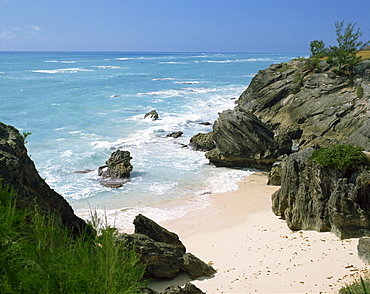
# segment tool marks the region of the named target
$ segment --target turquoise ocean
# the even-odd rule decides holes
[[[236,190],[238,181],[254,171],[243,169],[216,168],[208,164],[203,153],[184,146],[188,144],[191,137],[200,132],[210,132],[213,126],[200,124],[206,122],[214,123],[221,111],[235,107],[235,101],[246,88],[256,73],[272,64],[288,61],[300,55],[296,54],[199,53],[66,52],[0,52],[0,121],[16,127],[22,132],[32,133],[27,139],[26,147],[40,174],[52,188],[65,197],[79,216],[87,219],[91,210],[97,210],[99,214],[107,216],[109,222],[120,228],[128,227],[136,214],[143,213],[157,222],[183,216],[187,211],[207,206],[209,194]],[[97,170],[117,148],[131,152],[133,169],[129,183],[118,189],[104,187],[100,184]],[[181,205],[166,208],[163,204],[175,199],[188,199],[192,201],[180,201]],[[159,120],[144,119],[144,114],[155,109],[159,115]],[[170,132],[180,131],[184,134],[177,139],[166,137]],[[86,173],[76,173],[84,170],[92,170]]]

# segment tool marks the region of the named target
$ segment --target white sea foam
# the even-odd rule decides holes
[[[65,63],[67,64],[76,63],[76,61],[72,61],[62,60],[61,61],[57,60],[49,60],[44,62],[51,63]]]
[[[155,78],[151,80],[156,81],[164,81],[171,80],[175,80],[175,78]]]
[[[197,81],[177,81],[173,83],[186,84],[198,84],[201,82]]]
[[[32,72],[39,73],[47,73],[51,74],[66,73],[72,73],[83,72],[92,71],[91,69],[79,68],[65,68],[63,69],[45,70],[32,70]]]
[[[92,66],[99,69],[119,69],[122,67],[116,66]]]

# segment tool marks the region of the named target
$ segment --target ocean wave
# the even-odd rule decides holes
[[[236,59],[218,60],[203,60],[200,62],[215,63],[233,63],[246,62],[250,62],[267,61],[273,61],[269,58],[251,58],[247,59]]]
[[[160,64],[187,64],[187,62],[172,61],[164,62],[165,61],[161,62],[157,62]]]
[[[61,61],[57,60],[48,60],[44,62],[49,63],[64,63],[68,64],[72,63],[76,63],[76,61],[72,61],[62,60]]]
[[[155,78],[151,80],[156,81],[164,81],[173,80],[177,80],[174,78]]]
[[[119,69],[122,67],[116,66],[93,66],[94,68],[103,69]]]
[[[94,71],[90,69],[80,68],[64,68],[66,69],[62,69],[46,70],[32,70],[32,72],[37,73],[46,73],[51,74],[68,73],[74,73],[81,72]]]
[[[219,172],[207,180],[206,185],[209,189],[211,193],[222,193],[236,191],[239,187],[239,182],[246,177],[251,175],[257,171],[250,169],[238,169],[232,170],[224,168],[221,176]]]
[[[177,81],[173,83],[186,84],[198,84],[201,82],[197,81]]]

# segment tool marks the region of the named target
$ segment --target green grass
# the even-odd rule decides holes
[[[342,288],[343,289],[340,289],[339,293],[348,294],[369,294],[370,292],[370,285],[368,280],[364,280],[361,276],[360,279],[361,280],[356,281],[352,284]]]
[[[143,284],[143,276],[145,269],[134,252],[127,250],[123,243],[116,243],[117,231],[96,219],[93,224],[100,233],[93,237],[85,234],[72,238],[70,232],[65,227],[61,226],[58,220],[39,214],[37,208],[33,211],[25,211],[17,209],[14,201],[16,194],[8,189],[2,187],[0,182],[0,293],[129,293],[141,293],[140,288]]]

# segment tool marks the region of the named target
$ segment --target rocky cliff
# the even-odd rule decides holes
[[[86,228],[86,223],[75,215],[71,207],[63,197],[50,188],[38,173],[33,162],[27,154],[23,139],[18,130],[11,126],[0,123],[0,180],[4,186],[9,184],[9,187],[17,192],[17,196],[16,203],[19,208],[27,208],[33,210],[37,206],[41,213],[60,218],[63,224],[69,227],[76,233],[81,229]]]
[[[259,72],[252,81],[250,85],[239,98],[238,105],[247,108],[266,124],[276,134],[286,134],[295,140],[295,145],[301,149],[317,144],[324,146],[333,143],[353,144],[369,149],[370,145],[370,60],[363,61],[355,66],[351,75],[336,75],[325,61],[314,67],[309,59],[291,61],[285,64],[277,64]]]
[[[333,143],[352,144],[364,147],[368,151],[370,147],[370,59],[356,65],[350,75],[337,75],[324,60],[314,65],[312,60],[306,59],[300,59],[281,64],[275,64],[266,69],[259,71],[237,101],[235,109],[221,112],[214,125],[212,133],[203,137],[208,140],[203,144],[199,139],[203,138],[198,133],[194,147],[198,150],[211,150],[206,155],[216,166],[237,166],[270,168],[272,163],[280,154],[289,153],[292,139],[296,149],[303,149],[312,146],[325,146]]]
[[[272,195],[272,209],[275,214],[284,218],[291,230],[315,230],[320,232],[331,231],[341,238],[359,237],[370,234],[370,172],[366,169],[354,171],[349,171],[345,169],[339,170],[322,166],[308,160],[314,149],[308,148],[299,152],[290,155],[284,164],[281,173],[281,180],[282,184],[281,188]]]

